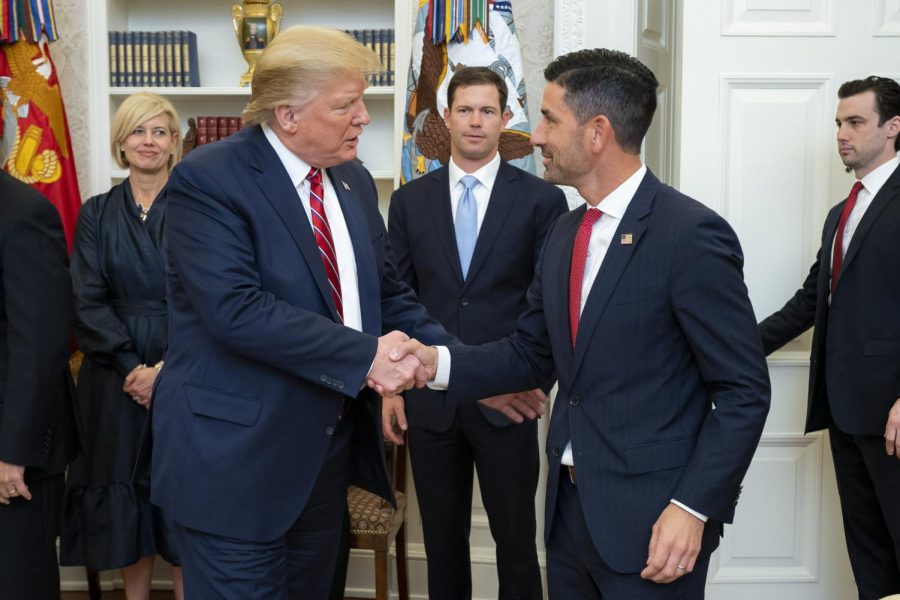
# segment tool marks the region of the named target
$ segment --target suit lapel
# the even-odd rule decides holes
[[[899,194],[898,189],[900,185],[900,167],[898,167],[887,180],[866,210],[852,237],[841,267],[843,273],[851,265],[866,235],[872,227],[881,212],[892,202],[897,201]],[[838,287],[842,278],[839,278],[837,283]],[[831,241],[835,238],[832,234]]]
[[[449,170],[446,166],[427,175],[432,178],[433,193],[428,201],[430,206],[437,236],[454,273],[460,284],[464,283],[456,240],[452,213],[449,186]]]
[[[581,315],[576,343],[572,376],[577,373],[584,359],[591,337],[629,261],[639,244],[648,225],[646,217],[650,214],[652,203],[660,184],[654,175],[648,170],[630,203],[614,235],[589,294]],[[629,234],[633,237],[631,243],[623,245],[620,241],[623,234]]]
[[[248,139],[251,146],[250,165],[256,171],[255,180],[262,196],[266,198],[280,217],[300,251],[334,320],[339,321],[338,317],[320,255],[311,227],[300,198],[278,156],[266,139],[261,127],[255,126],[248,131]]]
[[[464,288],[473,280],[479,269],[486,259],[514,202],[518,176],[516,169],[501,160],[500,166],[492,190],[490,198],[483,222],[479,231]]]
[[[560,381],[570,382],[572,373],[562,371],[572,364],[574,351],[571,344],[568,311],[568,289],[573,247],[578,228],[586,209],[586,204],[560,217],[552,237],[549,237],[542,262],[544,266],[542,270],[545,319],[548,319],[548,330],[552,336],[554,332],[559,332],[563,339],[553,347],[555,353],[558,347],[563,355],[555,361],[558,371],[557,376]],[[555,320],[552,325],[549,321],[550,317]]]
[[[363,331],[375,335],[381,335],[380,285],[378,279],[379,270],[375,262],[375,258],[372,248],[372,237],[367,226],[361,201],[354,189],[346,183],[346,177],[342,178],[346,167],[341,165],[326,170],[338,198],[354,250],[362,325]]]

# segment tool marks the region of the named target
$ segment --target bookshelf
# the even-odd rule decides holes
[[[179,112],[183,133],[187,131],[187,117],[202,115],[239,115],[250,95],[250,89],[239,87],[238,83],[246,65],[234,35],[231,18],[231,5],[240,1],[204,0],[100,0],[88,3],[91,104],[90,126],[92,143],[90,187],[85,196],[101,193],[127,176],[128,172],[117,168],[108,151],[109,128],[112,115],[127,96],[138,91],[152,91],[167,97]],[[376,180],[382,206],[385,210],[391,192],[399,182],[400,144],[412,26],[417,2],[408,0],[277,0],[283,7],[282,29],[301,24],[349,29],[395,29],[396,87],[369,87],[365,95],[367,107],[372,118],[362,137],[358,155]],[[110,87],[109,82],[108,33],[112,30],[189,30],[197,33],[200,87]]]

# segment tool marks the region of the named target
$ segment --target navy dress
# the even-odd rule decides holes
[[[169,563],[178,564],[168,527],[159,511],[132,482],[140,443],[148,418],[148,411],[122,390],[125,377],[138,364],[154,365],[163,358],[168,340],[163,251],[163,228],[165,213],[165,191],[155,200],[144,222],[141,218],[127,179],[107,192],[89,199],[80,210],[70,266],[75,296],[77,344],[85,356],[77,383],[76,412],[80,442],[80,454],[70,467],[66,490],[60,563],[64,565],[84,565],[91,570],[107,570],[130,565],[147,555],[161,554]]]

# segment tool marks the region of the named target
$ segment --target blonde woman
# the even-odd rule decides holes
[[[153,93],[137,93],[127,98],[117,110],[111,126],[111,151],[118,165],[131,171],[129,177],[103,194],[90,198],[80,210],[71,261],[76,317],[76,340],[85,357],[78,381],[76,410],[81,446],[79,456],[69,469],[61,546],[61,565],[83,565],[94,571],[121,568],[128,600],[148,599],[154,556],[159,554],[174,566],[175,598],[183,598],[179,561],[161,514],[132,483],[135,461],[147,419],[153,384],[162,366],[168,331],[163,258],[163,227],[165,216],[165,187],[171,170],[181,156],[181,134],[178,115],[169,101]]]

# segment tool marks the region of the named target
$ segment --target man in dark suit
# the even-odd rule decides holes
[[[838,91],[839,101],[836,118],[838,150],[845,167],[857,176],[849,197],[834,207],[826,218],[819,253],[802,288],[782,308],[759,324],[766,354],[771,353],[814,325],[811,359],[806,433],[828,428],[840,497],[848,552],[861,599],[873,599],[900,592],[900,398],[900,188],[900,86],[890,78],[873,77],[844,83]]]
[[[543,150],[546,180],[575,186],[588,204],[559,218],[550,231],[528,294],[529,306],[511,337],[485,345],[431,349],[409,341],[391,353],[394,359],[414,350],[441,385],[449,373],[447,403],[532,387],[555,370],[560,389],[553,405],[547,445],[550,466],[546,500],[545,533],[549,590],[551,598],[702,598],[710,553],[717,546],[723,523],[731,522],[743,478],[761,434],[769,404],[769,382],[755,321],[742,277],[742,254],[737,238],[725,221],[711,210],[658,181],[640,162],[640,147],[656,107],[656,78],[643,64],[621,52],[589,49],[560,57],[547,67],[541,121],[531,140]]]
[[[502,338],[514,331],[518,315],[526,308],[525,295],[547,233],[557,217],[567,211],[565,196],[559,189],[503,161],[498,152],[500,134],[512,114],[507,110],[507,85],[501,77],[487,67],[467,67],[455,73],[449,83],[444,118],[451,140],[450,163],[401,187],[392,196],[388,220],[391,244],[399,276],[414,289],[429,312],[463,343],[476,344]],[[410,454],[428,559],[428,595],[431,600],[472,598],[469,547],[473,469],[477,469],[482,499],[496,547],[500,598],[541,599],[543,595],[536,545],[535,497],[539,471],[536,413],[507,415],[489,407],[492,399],[456,407],[439,404],[439,391],[413,389],[407,392]],[[390,413],[399,412],[400,429],[406,429],[402,398],[384,400],[385,433],[401,444],[403,438],[391,433]],[[533,393],[543,398],[540,388]]]
[[[7,598],[45,600],[59,597],[59,577],[55,541],[59,532],[65,468],[76,452],[68,357],[72,323],[71,288],[65,239],[58,211],[42,194],[0,170],[0,505],[0,536],[6,541],[0,549],[0,596]]]
[[[453,338],[429,318],[409,288],[395,277],[373,179],[355,158],[361,132],[370,119],[362,99],[368,73],[381,68],[373,52],[338,31],[299,26],[283,32],[266,48],[256,65],[250,101],[243,115],[249,127],[224,141],[197,149],[173,171],[168,187],[167,236],[168,301],[171,329],[165,365],[158,379],[153,400],[152,500],[175,522],[187,598],[327,598],[336,561],[349,481],[391,499],[375,396],[363,387],[367,377],[383,381],[393,393],[410,387],[417,363],[391,363],[385,353],[405,336],[396,329],[447,343]]]

